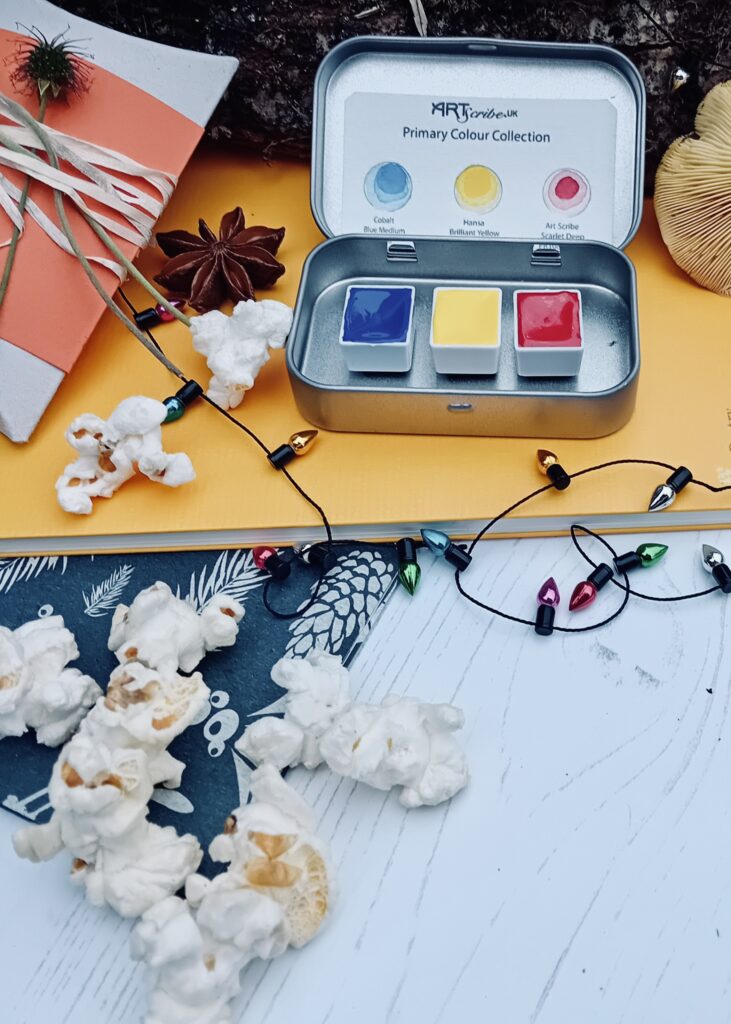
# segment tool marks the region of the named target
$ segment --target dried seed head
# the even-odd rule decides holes
[[[91,82],[91,67],[85,57],[91,56],[77,46],[78,41],[67,39],[65,30],[49,40],[35,27],[26,31],[30,39],[19,43],[15,53],[9,60],[15,66],[9,78],[17,91],[28,93],[37,92],[42,99],[48,92],[55,98],[64,98],[87,91]]]

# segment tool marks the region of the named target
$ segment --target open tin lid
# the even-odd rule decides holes
[[[623,248],[636,232],[642,212],[644,155],[645,95],[642,79],[630,61],[612,48],[590,44],[551,44],[468,38],[355,37],[335,47],[323,60],[315,81],[312,160],[312,209],[319,226],[326,235],[359,234],[551,241],[592,240]]]

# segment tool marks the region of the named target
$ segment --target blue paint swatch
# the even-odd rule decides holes
[[[408,287],[400,287],[388,288],[363,286],[350,288],[344,313],[342,336],[343,342],[374,344],[385,343],[408,343],[409,333],[413,300],[413,290]]]
[[[364,185],[365,194],[370,204],[378,209],[392,211],[400,209],[409,201],[412,193],[412,183],[410,175],[402,165],[396,162],[383,162],[371,168],[365,178]]]

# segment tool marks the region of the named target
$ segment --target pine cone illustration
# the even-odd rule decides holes
[[[291,636],[286,648],[285,656],[302,657],[315,647],[336,654],[340,653],[345,641],[356,640],[367,627],[392,585],[396,572],[395,566],[376,550],[355,550],[342,557],[337,564],[325,577],[318,601],[290,625]]]

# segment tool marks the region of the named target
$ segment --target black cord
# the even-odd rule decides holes
[[[591,466],[568,475],[572,480],[592,472],[606,468],[623,465],[642,465],[655,466],[669,470],[673,472],[678,467],[660,460],[628,458],[614,460]],[[713,485],[699,479],[693,478],[689,481],[689,485],[695,485],[714,493],[720,493],[731,489],[731,485]]]
[[[504,510],[487,523],[475,536],[468,547],[468,554],[472,554],[476,545],[493,526],[518,508],[546,491],[554,489],[554,483],[549,483],[520,499]]]
[[[280,611],[272,606],[269,592],[276,583],[285,584],[289,577],[277,582],[273,577],[265,581],[262,591],[262,602],[266,610],[276,618],[286,620],[301,616],[306,611],[314,605],[319,596],[319,587],[327,574],[327,570],[323,565],[318,581],[318,585],[308,602],[293,612],[286,612]],[[391,546],[396,547],[395,542],[375,542],[343,539],[339,540],[332,539],[327,546],[327,550],[333,550],[339,547],[351,549],[355,546],[362,548],[372,548],[380,551]],[[293,549],[292,554],[283,560],[292,566],[299,562],[299,556]],[[422,542],[414,542],[417,547],[424,546]]]
[[[623,591],[623,600],[614,613],[603,620],[585,627],[568,627],[554,626],[554,631],[569,633],[587,632],[607,625],[623,611],[632,595],[645,600],[667,603],[693,599],[712,593],[721,588],[716,586],[700,592],[672,597],[659,597],[632,590],[626,571],[622,575],[624,584],[613,576],[611,582]],[[639,459],[618,459],[587,467],[568,475],[571,480],[605,469],[625,465],[638,465],[659,467],[673,472],[677,467],[661,460]],[[520,507],[546,491],[555,489],[555,484],[549,483],[518,500],[489,521],[476,535],[467,548],[468,553],[472,554],[478,541],[498,522]],[[486,604],[465,590],[460,579],[463,570],[457,569],[455,573],[455,583],[460,594],[473,604],[502,618],[533,627],[534,621],[518,616],[514,616]],[[571,528],[572,542],[585,560],[596,569],[596,564],[583,550],[576,536],[578,530],[602,543],[615,560],[618,556],[613,547],[602,537],[585,527],[575,523]],[[731,485],[715,486],[694,478],[689,483],[716,493],[731,490]]]
[[[631,595],[644,600],[666,603],[688,600],[708,595],[720,589],[718,585],[703,591],[671,597],[655,596],[636,591],[630,587],[628,577],[625,571],[622,575],[623,583],[613,576],[611,582],[623,591],[622,601],[614,612],[599,622],[582,627],[570,627],[554,626],[554,631],[566,633],[584,633],[603,627],[619,616],[625,608]],[[380,548],[387,546],[376,542],[334,540],[330,523],[324,509],[296,480],[285,467],[279,469],[299,495],[319,514],[327,540],[318,543],[329,552],[335,547],[359,545]],[[291,612],[278,609],[271,604],[270,590],[276,581],[272,577],[266,581],[262,590],[262,601],[267,611],[276,618],[288,620],[301,616],[317,602],[328,570],[322,564],[310,600]],[[472,555],[478,542],[500,521],[525,504],[547,491],[555,489],[555,484],[550,482],[519,499],[486,523],[470,542],[466,551]],[[630,458],[613,460],[584,468],[568,475],[571,480],[605,469],[626,465],[653,466],[673,472],[677,467],[660,460]],[[461,568],[455,571],[455,583],[460,594],[473,604],[506,620],[533,627],[536,622],[519,616],[515,616],[482,602],[464,589],[461,580]],[[256,433],[208,396],[202,393],[201,399],[218,412],[255,442],[268,457],[272,451]],[[575,531],[580,531],[603,544],[614,560],[618,557],[617,552],[604,538],[580,524],[573,524],[570,529],[573,544],[585,560],[595,568],[597,564],[583,551]],[[716,486],[693,477],[688,483],[715,493],[731,490],[731,485]],[[165,352],[147,327],[144,332],[163,357]],[[120,295],[134,315],[138,312],[120,287]],[[294,553],[288,561],[293,564],[297,557]],[[183,376],[184,383],[189,383],[189,379]]]
[[[274,581],[269,579],[263,588],[262,597],[266,609],[276,618],[288,620],[300,616],[318,601],[326,572],[323,566],[320,570],[316,584],[310,600],[303,606],[290,612],[279,611],[270,605],[268,594],[269,585]],[[329,549],[333,543],[332,529],[327,516],[321,505],[296,481],[285,467],[281,467],[279,470],[303,499],[313,507],[321,519],[326,536],[325,543]],[[250,428],[204,393],[198,396],[207,404],[221,414],[231,423],[243,431],[249,438],[255,442],[268,457],[272,452],[261,438]],[[139,312],[120,287],[119,294],[134,316]],[[148,328],[141,328],[163,356],[164,351],[154,336]],[[189,383],[190,379],[182,375],[183,384]]]
[[[458,569],[455,573],[455,583],[460,594],[473,604],[480,608],[507,620],[526,625],[532,628],[536,625],[534,620],[512,615],[481,601],[466,591],[463,586],[460,578],[462,570]],[[554,631],[565,633],[583,633],[592,631],[608,624],[619,616],[624,610],[630,597],[628,576],[624,573],[625,588],[618,584],[624,591],[624,596],[619,606],[609,615],[598,622],[581,627],[572,627],[554,626]],[[619,557],[613,547],[602,537],[587,528],[577,524],[571,527],[573,537],[574,529],[581,530],[601,543],[609,551],[613,558]],[[506,513],[503,513],[490,522],[497,522]],[[538,494],[547,488],[542,488]],[[519,504],[523,504],[524,498]]]
[[[629,594],[643,600],[651,601],[659,603],[670,603],[683,601],[705,596],[721,589],[719,585],[694,593],[672,596],[663,596],[647,594],[633,589],[634,588],[627,588]],[[571,529],[571,537],[575,547],[581,555],[593,568],[597,568],[597,564],[583,550],[574,532],[573,526]],[[611,581],[614,584],[621,587],[622,585],[613,577]],[[583,528],[584,532],[588,532]]]
[[[344,540],[334,541],[331,525],[324,509],[302,486],[291,474],[287,467],[280,467],[278,471],[284,475],[295,490],[319,515],[325,532],[326,540],[318,543],[325,546],[327,552],[338,546],[347,547],[357,543],[361,547],[383,548],[386,544]],[[277,609],[271,604],[270,590],[277,581],[270,577],[265,583],[262,589],[262,601],[267,611],[273,616],[281,620],[290,620],[300,616],[310,609],[318,601],[327,571],[325,567],[321,566],[310,598],[306,603],[291,611]],[[268,457],[272,452],[262,439],[249,427],[234,416],[203,392],[199,397],[236,427],[242,430]],[[164,351],[149,328],[141,328],[160,353],[164,355]],[[120,287],[119,293],[134,316],[139,312]],[[288,561],[293,564],[297,560],[294,554]],[[189,383],[189,378],[182,376],[183,384]]]

